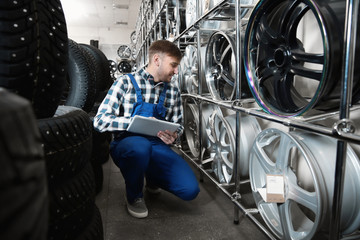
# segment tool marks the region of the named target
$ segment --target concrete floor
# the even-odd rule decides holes
[[[188,202],[181,200],[169,193],[164,191],[157,195],[152,195],[145,192],[145,199],[149,212],[149,216],[144,219],[137,219],[129,215],[126,209],[124,197],[124,181],[120,172],[111,159],[103,165],[104,175],[104,181],[103,188],[96,198],[96,204],[100,209],[102,216],[105,238],[107,240],[117,240],[121,239],[134,240],[148,240],[153,239],[160,240],[164,239],[181,240],[189,239],[204,240],[235,239],[258,240],[269,239],[252,221],[240,213],[239,224],[234,224],[234,204],[208,179],[204,176],[204,181],[200,183],[201,192],[195,200]],[[194,168],[195,173],[199,172]]]

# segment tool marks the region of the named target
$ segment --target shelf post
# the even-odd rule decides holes
[[[340,120],[349,119],[352,94],[353,76],[354,68],[356,37],[357,23],[358,15],[357,17],[359,2],[358,0],[347,0],[345,25],[344,32],[344,45],[343,58],[342,81],[342,92],[340,106]],[[342,140],[338,140],[337,147],[337,151],[335,171],[334,192],[333,198],[332,213],[330,225],[330,239],[334,240],[336,239],[340,239],[341,234],[340,225],[342,199],[343,195],[344,175],[346,164],[346,158],[347,142]],[[339,131],[348,131],[349,127],[345,126]]]
[[[241,73],[241,44],[241,26],[240,21],[241,21],[240,17],[241,5],[240,0],[236,0],[235,9],[235,24],[236,28],[235,39],[235,49],[236,47],[235,56],[236,61],[235,77],[236,99],[240,99],[241,93],[240,81]],[[241,117],[241,112],[236,111],[235,142],[236,146],[235,151],[235,158],[233,164],[233,173],[235,185],[235,192],[233,195],[236,200],[241,197],[239,193],[240,191],[240,180],[238,175],[238,171],[240,159],[241,147],[240,141],[241,131],[241,123],[240,125]],[[237,224],[239,223],[239,208],[234,205],[234,223]]]

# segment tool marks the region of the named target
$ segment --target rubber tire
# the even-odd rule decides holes
[[[111,133],[109,132],[100,132],[96,131],[94,127],[92,129],[92,133],[93,145],[91,157],[91,163],[93,168],[95,179],[96,190],[96,194],[100,193],[102,189],[103,183],[103,173],[102,164],[108,161],[110,156],[110,149]],[[90,118],[93,122],[93,117],[90,116]]]
[[[49,212],[48,211],[48,194],[46,182],[46,171],[43,150],[41,144],[41,138],[38,130],[36,124],[35,116],[29,101],[8,91],[0,88],[0,117],[1,115],[0,127],[0,206],[2,206],[0,217],[0,239],[4,239],[21,240],[25,239],[32,240],[39,240],[46,239]]]
[[[91,45],[85,44],[79,44],[82,48],[85,51],[90,55],[92,55],[94,61],[95,61],[93,66],[97,65],[96,69],[100,68],[99,69],[99,72],[96,73],[97,79],[96,83],[97,87],[97,92],[106,91],[109,89],[113,82],[110,73],[109,63],[107,58],[103,52],[99,49]]]
[[[85,230],[76,240],[103,240],[104,238],[103,226],[102,221],[101,215],[99,210],[97,206],[94,206],[94,213],[91,219],[91,221]]]
[[[64,14],[60,0],[25,0],[21,1],[3,0],[0,3],[0,85],[22,96],[27,99],[32,103],[35,114],[37,118],[44,118],[53,116],[59,104],[66,80],[68,52],[68,44],[67,29]]]
[[[80,109],[75,107],[60,105],[57,110],[53,118],[43,119],[39,119],[37,122],[43,141],[46,163],[48,183],[50,187],[55,187],[61,184],[66,180],[74,176],[83,169],[91,157],[92,145],[92,123],[87,113]]]
[[[96,93],[96,81],[93,68],[90,61],[86,55],[82,51],[79,45],[73,40],[69,39],[69,55],[68,70],[67,85],[64,92],[63,99],[63,105],[78,107],[87,112],[91,111],[95,101]]]
[[[69,179],[57,188],[49,189],[50,203],[50,215],[48,235],[48,239],[57,239],[61,240],[66,239],[75,239],[80,233],[84,231],[90,222],[93,213],[95,201],[95,185],[93,171],[90,163],[88,163],[82,171],[74,177]]]

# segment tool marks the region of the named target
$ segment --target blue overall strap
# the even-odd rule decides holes
[[[137,102],[142,102],[142,95],[141,90],[138,85],[133,75],[131,74],[127,74],[129,77],[136,91]]]
[[[163,105],[166,97],[167,83],[166,81],[164,84],[164,86],[163,91],[161,93],[159,99],[159,103],[157,104],[162,105]]]

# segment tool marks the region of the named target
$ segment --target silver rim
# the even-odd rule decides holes
[[[320,219],[324,206],[321,189],[324,184],[314,170],[317,166],[315,159],[310,155],[306,151],[296,140],[289,135],[277,129],[268,129],[259,134],[255,141],[250,154],[250,179],[254,198],[256,203],[265,222],[276,235],[281,239],[284,235],[283,229],[287,229],[291,236],[291,239],[303,239],[304,235],[308,240],[313,236],[319,227]],[[266,187],[266,174],[279,174],[284,176],[286,193],[286,204],[268,203],[261,198],[257,189]],[[287,220],[297,217],[299,223],[304,223],[304,230],[295,231],[292,222]],[[294,162],[290,161],[289,156],[296,154],[303,157],[298,161]],[[299,170],[303,169],[303,171],[308,178],[296,175],[292,169]],[[309,215],[303,214],[298,205],[304,206],[307,210],[311,212]],[[286,205],[284,208],[285,219],[280,217],[280,206]],[[306,184],[300,186],[296,183],[307,179]],[[302,169],[297,167],[302,165]],[[296,162],[299,165],[295,166]]]
[[[214,111],[210,116],[208,121],[206,124],[206,131],[210,147],[210,157],[212,161],[212,168],[220,183],[230,183],[232,179],[233,171],[233,161],[235,158],[235,135],[233,129],[235,129],[235,126],[231,126],[229,122],[233,123],[236,116],[234,115],[230,115],[226,117],[222,115],[220,110]]]
[[[199,83],[199,79],[200,79],[203,80],[202,89],[203,94],[204,93],[209,91],[206,90],[206,84],[204,80],[203,68],[205,67],[203,67],[199,69],[198,62],[198,57],[197,48],[191,45],[188,45],[185,49],[185,53],[180,63],[179,71],[179,75],[182,76],[180,80],[183,88],[189,93],[196,94],[198,93]],[[200,50],[201,54],[201,58],[205,58],[205,48],[201,46]],[[199,71],[201,77],[199,78]]]
[[[200,154],[199,155],[200,149],[199,134],[199,119],[198,108],[195,104],[187,102],[185,103],[184,120],[185,124],[184,129],[185,135],[189,149],[192,155],[197,158]]]
[[[240,176],[245,177],[249,176],[249,157],[252,146],[256,138],[261,131],[261,128],[256,118],[252,116],[246,115],[241,115],[240,124],[240,145],[239,168],[240,166],[239,172]],[[235,122],[229,124],[235,126]]]
[[[130,58],[132,53],[131,48],[130,46],[126,45],[120,45],[117,51],[118,56],[121,58]]]
[[[236,62],[234,48],[235,50],[233,38],[222,32],[215,32],[210,38],[209,42],[206,49],[206,72],[206,82],[209,90],[214,99],[221,100],[231,100],[235,98],[236,85],[235,66]]]
[[[313,134],[297,132],[285,133],[277,129],[267,129],[259,134],[254,143],[250,155],[250,180],[255,201],[265,222],[269,227],[279,238],[292,239],[311,239],[318,230],[329,225],[329,221],[331,210],[331,203],[333,188],[333,176],[335,161],[336,141],[330,138]],[[351,148],[348,148],[347,172],[345,183],[342,218],[341,222],[343,233],[349,233],[359,228],[359,198],[356,194],[360,189],[359,165],[358,160]],[[285,203],[281,204],[273,203],[266,203],[259,194],[258,189],[266,187],[266,174],[279,174],[284,176],[285,184]]]
[[[137,36],[136,31],[133,31],[130,36],[130,39],[132,44],[136,44],[136,40]]]
[[[183,82],[185,82],[184,77],[186,56],[184,55],[182,58],[178,67],[178,85],[179,89],[181,92],[185,92],[186,91],[185,87],[185,83]]]
[[[184,63],[182,70],[184,75],[184,82],[188,93],[198,94],[198,87],[199,85],[198,80],[199,78],[198,73],[197,48],[191,45],[188,45],[185,50]]]
[[[193,103],[185,102],[184,120],[185,124],[184,127],[185,135],[189,149],[192,155],[197,158],[200,156],[199,128],[199,109],[197,105]],[[202,130],[203,148],[208,149],[209,147],[207,141],[205,127],[208,121],[209,117],[216,109],[214,105],[207,104],[203,104],[202,109]]]

